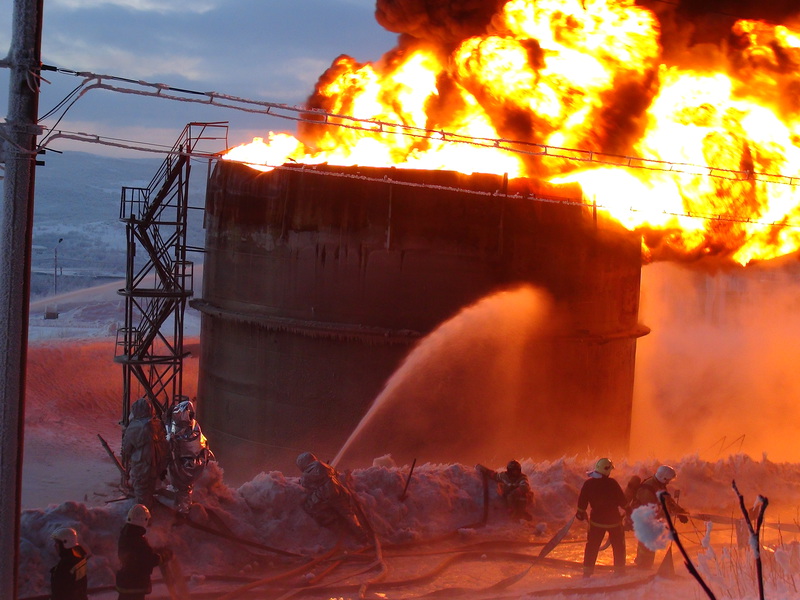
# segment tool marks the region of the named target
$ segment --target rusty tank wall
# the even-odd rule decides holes
[[[310,449],[327,460],[334,456],[412,346],[460,309],[493,292],[529,282],[550,293],[563,318],[545,351],[532,352],[531,359],[546,356],[550,380],[529,413],[515,415],[521,434],[513,442],[516,456],[551,457],[587,450],[625,452],[629,439],[636,339],[646,331],[637,323],[641,261],[639,236],[600,218],[588,207],[569,198],[533,201],[554,192],[528,180],[506,181],[495,175],[465,175],[453,172],[349,167],[308,166],[261,172],[240,164],[220,160],[209,182],[206,203],[206,249],[202,297],[191,303],[202,312],[198,398],[200,422],[227,474],[247,476],[266,469],[290,469],[298,452]],[[470,432],[425,435],[424,461],[476,461]],[[405,444],[400,426],[394,436],[385,436],[385,451],[404,461],[421,450],[419,439]]]

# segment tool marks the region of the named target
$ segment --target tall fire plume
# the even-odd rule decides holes
[[[590,0],[377,0],[376,18],[383,27],[399,34],[397,46],[375,63],[362,63],[342,54],[319,79],[296,136],[269,133],[269,144],[260,139],[231,150],[226,158],[273,167],[288,162],[440,169],[534,177],[557,183],[580,183],[585,198],[628,227],[643,232],[645,260],[694,259],[711,256],[741,264],[770,259],[798,251],[800,238],[800,9],[794,0],[740,1]]]

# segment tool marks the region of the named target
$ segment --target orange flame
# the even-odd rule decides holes
[[[226,158],[271,168],[287,161],[483,172],[544,178],[554,183],[580,182],[585,197],[630,229],[642,231],[647,257],[693,259],[713,255],[745,264],[795,252],[800,246],[800,146],[800,29],[741,18],[715,43],[675,50],[674,33],[665,34],[655,13],[628,0],[508,0],[489,18],[447,29],[470,32],[461,39],[450,39],[438,29],[425,30],[423,18],[413,19],[413,35],[403,28],[412,26],[388,11],[402,0],[378,0],[378,15],[402,33],[401,44],[374,64],[363,64],[341,55],[319,80],[306,106],[329,114],[324,123],[302,123],[296,136],[270,133],[268,145],[259,139],[230,151]],[[672,46],[668,54],[661,46],[666,38]]]

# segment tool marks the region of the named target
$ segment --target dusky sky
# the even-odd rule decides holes
[[[362,62],[377,60],[395,46],[397,35],[382,28],[374,18],[375,0],[191,0],[44,0],[42,63],[71,71],[117,76],[201,92],[213,92],[266,102],[302,105],[319,77],[337,56],[347,54]],[[293,121],[222,108],[102,90],[90,90],[78,99],[56,125],[61,130],[171,146],[188,121],[229,121],[229,145],[246,142],[271,131],[295,131]],[[45,70],[38,114],[45,115],[83,81],[82,77]],[[58,150],[70,149],[99,154],[145,157],[151,154],[68,140],[53,140],[49,147]],[[6,53],[11,43],[13,0],[0,7],[0,52]],[[9,70],[0,71],[0,116],[7,114]],[[47,127],[54,127],[58,114],[41,122]]]

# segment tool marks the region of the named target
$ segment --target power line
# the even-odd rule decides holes
[[[355,179],[375,183],[384,183],[403,186],[430,189],[439,191],[465,193],[480,196],[518,198],[544,203],[563,204],[570,201],[562,197],[537,194],[532,195],[510,194],[504,193],[498,190],[491,192],[472,190],[465,188],[404,181],[395,179],[388,176],[377,178],[366,176],[362,174],[353,174],[337,172],[321,171],[314,169],[312,165],[289,166],[285,165],[277,165],[270,167],[276,170],[301,170],[305,173],[312,173],[316,175]],[[760,221],[749,218],[707,213],[681,213],[665,210],[658,213],[667,216],[691,218],[709,221],[755,224],[767,226],[787,228],[800,228],[800,224],[793,224],[785,221],[771,222]],[[611,211],[610,207],[594,201],[589,203],[582,203],[577,205],[588,209],[597,208]],[[641,212],[636,207],[629,207],[630,212]]]
[[[564,204],[565,198],[556,196],[508,194],[503,193],[498,190],[491,192],[472,190],[465,188],[422,183],[393,179],[389,176],[379,177],[370,177],[365,175],[313,169],[313,165],[262,165],[275,170],[301,170],[305,173],[321,176],[356,179],[362,181],[428,189],[437,191],[465,193],[478,196],[522,198],[537,202]],[[748,224],[797,229],[800,225],[785,221],[760,221],[751,218],[709,213],[684,213],[663,210],[659,214],[666,216],[688,218],[710,221]],[[155,144],[145,143],[138,148],[135,141],[106,138],[92,134],[57,131],[50,139],[62,138],[126,148],[149,152],[159,152],[163,154],[166,147],[154,148]],[[219,160],[223,158],[217,153],[197,152],[182,152],[181,154],[194,158],[210,160]],[[611,207],[594,201],[580,206],[611,211]],[[641,211],[632,205],[628,210],[633,213]]]
[[[54,114],[59,110],[66,105],[69,101],[80,89],[84,87],[85,83],[84,81],[77,86],[51,109],[43,115],[39,117],[39,121],[45,120]],[[80,96],[77,97],[66,107],[56,123],[57,124]]]
[[[92,89],[106,89],[113,91],[159,97],[179,101],[199,102],[197,99],[182,98],[162,93],[164,89],[206,97],[203,103],[222,107],[261,113],[302,122],[335,126],[377,133],[401,134],[447,142],[463,143],[484,147],[489,147],[518,153],[630,168],[638,168],[680,174],[711,177],[735,181],[774,183],[796,186],[800,183],[800,176],[796,177],[719,168],[564,148],[502,139],[478,138],[452,133],[353,117],[281,104],[246,99],[210,92],[198,92],[161,84],[156,84],[119,77],[67,71],[67,73],[87,77],[79,96],[70,103],[70,107],[85,93]],[[47,142],[60,138],[139,151],[165,153],[165,145],[106,137],[92,134],[51,129],[46,138]],[[800,226],[787,222],[770,222],[719,214],[685,213],[662,211],[663,215],[724,222],[745,223],[774,227],[795,228]],[[111,79],[133,83],[140,86],[157,88],[156,92],[126,89],[103,84],[101,79]],[[412,185],[454,191],[463,189],[391,181],[398,185]],[[212,153],[190,153],[196,157],[215,160],[220,156]],[[594,204],[598,208],[609,210],[609,206]],[[346,174],[324,173],[333,176],[350,176]],[[629,207],[630,212],[639,212],[635,207]],[[97,80],[95,84],[85,85],[92,80]],[[248,104],[262,108],[247,108]],[[342,124],[331,119],[342,119]],[[275,164],[275,169],[286,168]]]
[[[48,129],[49,133],[45,137],[48,143],[56,139],[66,139],[86,143],[90,143],[137,151],[157,153],[161,155],[170,153],[172,149],[172,145],[160,144],[153,142],[146,142],[116,138],[81,132],[74,132],[57,129]],[[191,155],[198,156],[201,154],[196,152]]]
[[[789,176],[781,174],[729,169],[701,165],[553,146],[531,142],[498,138],[482,138],[456,133],[370,119],[366,119],[314,109],[251,99],[213,92],[202,92],[160,83],[155,83],[109,75],[81,72],[45,65],[43,69],[85,78],[79,97],[93,89],[104,89],[110,91],[207,105],[276,117],[298,122],[347,128],[377,134],[400,135],[431,140],[435,142],[458,143],[500,150],[523,155],[551,158],[609,166],[649,170],[739,181],[759,182],[795,186],[800,184],[800,176]],[[154,90],[126,88],[103,83],[104,80],[123,82]],[[189,94],[196,97],[178,96],[167,92]]]
[[[549,197],[541,195],[527,196],[516,194],[505,194],[498,191],[490,192],[471,190],[464,188],[394,180],[389,177],[373,178],[359,174],[355,175],[346,173],[316,170],[310,165],[287,166],[288,165],[260,165],[276,170],[296,170],[301,169],[314,175],[356,179],[364,181],[422,188],[448,192],[457,192],[483,196],[501,196],[513,198],[525,198],[535,202],[562,203],[566,200],[562,197]],[[94,134],[53,130],[50,140],[61,138],[146,152],[182,154],[191,158],[210,160],[222,160],[220,153],[199,152],[178,152],[165,145],[104,137]],[[742,217],[712,213],[663,211],[657,214],[673,217],[689,218],[708,221],[761,225],[767,227],[774,227],[798,229],[800,225],[787,221],[764,221],[747,217]],[[612,207],[593,201],[584,205],[612,212]],[[627,210],[632,213],[644,211],[631,205]]]

